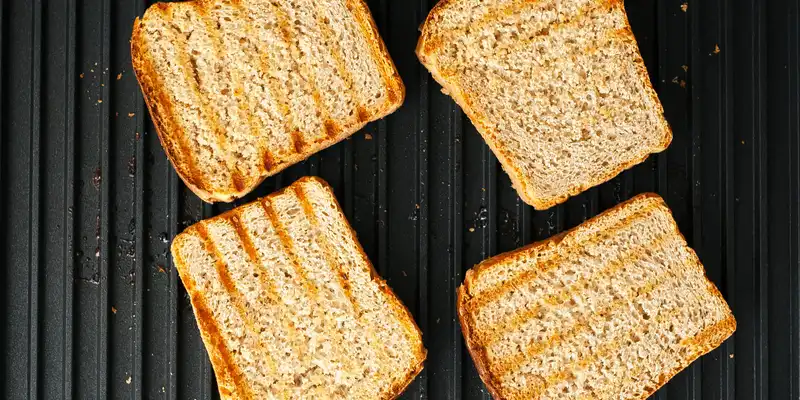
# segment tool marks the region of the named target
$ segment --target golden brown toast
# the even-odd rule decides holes
[[[442,0],[430,11],[416,49],[418,57],[450,96],[460,105],[499,160],[521,198],[538,209],[547,209],[589,188],[604,182],[668,146],[672,135],[640,54],[621,0]]]
[[[133,67],[165,152],[188,187],[207,202],[228,201],[244,196],[266,178],[353,134],[367,123],[390,114],[402,104],[405,89],[363,0],[197,0],[177,3],[157,3],[149,7],[143,18],[135,21],[131,43]]]
[[[458,292],[458,313],[466,343],[481,376],[495,399],[645,399],[697,358],[717,347],[735,331],[736,322],[727,304],[715,286],[706,278],[704,268],[679,231],[668,208],[656,194],[638,196],[563,234],[487,260],[470,270]]]
[[[191,299],[202,337],[211,358],[222,398],[241,399],[291,398],[296,399],[324,398],[389,399],[397,397],[422,369],[426,353],[419,330],[409,312],[375,271],[364,253],[328,185],[320,179],[307,177],[272,195],[189,227],[172,242],[171,251],[181,278]]]

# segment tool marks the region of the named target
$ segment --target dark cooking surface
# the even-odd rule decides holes
[[[799,261],[800,215],[800,27],[799,0],[690,0],[684,12],[681,0],[630,0],[625,3],[645,60],[675,134],[669,150],[552,210],[537,213],[519,201],[506,176],[470,123],[417,61],[413,53],[420,25],[434,0],[369,0],[369,4],[408,90],[405,105],[395,114],[263,184],[249,199],[267,194],[309,173],[330,181],[371,260],[417,318],[430,353],[425,369],[403,398],[489,398],[463,346],[454,308],[454,293],[466,269],[489,256],[555,234],[638,193],[657,190],[673,209],[682,230],[731,305],[740,326],[734,338],[678,376],[654,397],[662,399],[800,399]],[[2,226],[0,256],[0,350],[0,398],[162,398],[207,399],[218,396],[187,298],[167,254],[170,239],[189,223],[233,207],[204,205],[184,187],[163,155],[130,67],[129,40],[132,20],[146,9],[145,0],[0,0],[0,203]]]

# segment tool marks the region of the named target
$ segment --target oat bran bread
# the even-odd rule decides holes
[[[621,0],[441,0],[428,15],[418,43],[417,56],[443,88],[462,108],[498,158],[522,199],[538,209],[545,209],[565,201],[569,197],[606,181],[669,145],[672,135],[640,55]]]
[[[171,250],[177,269],[190,297],[204,343],[209,352],[222,398],[231,399],[391,399],[399,395],[421,370],[426,354],[420,332],[408,311],[374,270],[361,248],[328,185],[320,179],[307,177],[272,195],[189,227],[172,241]]]
[[[653,193],[636,197],[586,222],[573,230],[544,241],[486,260],[468,272],[458,292],[458,313],[466,343],[481,376],[495,399],[645,399],[693,361],[718,346],[735,331],[736,323],[727,304],[715,286],[706,278],[704,269],[693,250],[688,247],[663,200]]]
[[[363,0],[196,0],[185,2],[153,4],[134,25],[131,43],[132,63],[158,134],[167,155],[183,180],[197,195],[207,202],[228,201],[244,196],[266,178],[353,134],[367,123],[390,114],[402,104],[405,89]]]

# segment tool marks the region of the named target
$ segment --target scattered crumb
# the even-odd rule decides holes
[[[671,82],[677,84],[679,83],[679,79],[676,75],[672,80]]]
[[[486,190],[486,189],[482,187],[481,189],[484,193]]]
[[[135,113],[128,113],[128,117],[130,118],[135,116]]]
[[[680,7],[683,12],[687,12],[688,8],[688,3],[682,3]]]
[[[102,99],[98,99],[97,102],[98,103],[103,103],[103,100]]]
[[[372,140],[373,136],[371,134],[367,133],[364,136],[365,140]]]
[[[407,273],[403,270],[401,272],[404,277],[407,277]]]
[[[439,324],[440,320],[440,318],[437,318],[436,320],[436,324]]]
[[[158,272],[162,273],[166,273],[165,269],[160,265],[157,265],[158,268]]]
[[[743,141],[742,139],[741,144],[744,145],[745,143],[744,139]]]
[[[121,80],[122,77],[122,73],[119,73],[116,78],[117,80]]]
[[[685,71],[683,72],[688,72],[689,67],[687,66],[689,65],[682,65],[681,68]]]
[[[117,309],[113,306],[111,308],[112,313],[115,314],[117,313]]]
[[[680,80],[679,84],[681,88],[685,88],[686,86],[686,81],[682,80]]]
[[[135,139],[138,140],[139,140],[141,136],[139,132],[135,132]]]
[[[115,117],[118,117],[119,115],[119,113],[117,112],[115,112]]]
[[[132,378],[129,376],[128,376],[125,382],[127,383],[125,384],[129,384],[127,385],[131,384]]]
[[[105,86],[104,83],[101,83],[101,87],[104,87]]]
[[[718,54],[722,51],[721,50],[718,44],[715,44],[715,48],[714,49],[713,54]]]
[[[474,227],[470,227],[469,230],[469,232],[474,232],[475,230],[475,228]]]
[[[94,73],[94,69],[90,69],[90,72]]]
[[[80,79],[83,79],[85,75],[83,74],[85,73],[82,73],[79,75]]]
[[[732,359],[734,358],[734,354],[733,353],[729,355],[729,358]]]
[[[420,205],[419,204],[415,204],[415,208],[418,209],[420,209]]]

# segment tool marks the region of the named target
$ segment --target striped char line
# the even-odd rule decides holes
[[[201,292],[197,289],[197,285],[190,273],[188,272],[181,274],[181,278],[189,295],[201,333],[206,342],[215,372],[220,383],[219,387],[221,394],[231,396],[238,393],[244,399],[253,399],[253,392],[238,365],[233,359],[211,310]],[[173,253],[177,266],[185,265],[178,251]],[[229,393],[227,383],[233,383],[233,393]]]
[[[204,245],[207,251],[214,259],[215,268],[220,278],[220,282],[233,303],[236,309],[244,323],[247,330],[257,338],[257,344],[258,348],[262,354],[270,354],[267,350],[263,348],[259,337],[260,330],[256,328],[255,324],[242,301],[243,296],[238,290],[228,270],[227,264],[223,261],[223,257],[216,245],[210,238],[206,227],[204,223],[199,223],[196,231]],[[270,372],[274,374],[278,370],[276,362],[272,356],[266,357],[266,359]]]
[[[279,238],[285,252],[289,255],[291,264],[301,284],[314,299],[318,297],[317,289],[312,285],[302,269],[300,261],[297,256],[293,243],[275,210],[267,197],[259,201]]]
[[[271,204],[268,204],[269,201],[266,197],[261,203],[265,210],[283,245],[284,249],[290,256],[292,264],[297,274],[302,280],[304,285],[315,301],[315,306],[321,305],[321,297],[318,290],[313,286],[308,278],[303,271],[291,238],[286,231],[286,229],[280,221],[278,216]],[[342,332],[336,331],[335,333],[338,337],[336,342],[343,343],[349,342],[345,338]],[[352,359],[340,360],[343,364],[350,366],[356,361]],[[304,199],[298,194],[297,196],[305,211]],[[297,193],[295,187],[291,186],[283,190],[291,190]],[[348,300],[352,303],[352,299],[348,296]],[[341,280],[341,275],[337,275]]]
[[[515,0],[510,4],[505,6],[493,7],[482,17],[475,21],[470,23],[468,27],[461,27],[457,28],[431,38],[424,46],[424,53],[434,55],[444,43],[448,42],[453,38],[459,36],[463,36],[468,30],[473,31],[480,31],[485,27],[498,21],[503,18],[514,16],[521,11],[527,6],[538,2],[540,0]]]
[[[359,101],[358,97],[355,91],[355,86],[353,76],[351,72],[347,67],[343,58],[344,52],[338,41],[334,39],[334,33],[329,24],[323,19],[328,19],[319,15],[319,8],[315,0],[315,11],[317,24],[320,28],[321,33],[325,42],[331,47],[331,55],[336,65],[337,72],[344,82],[347,88],[349,97],[356,106],[356,124],[365,122],[368,117],[366,111]],[[335,136],[336,132],[326,129],[329,137]]]
[[[478,54],[486,62],[490,62],[511,54],[516,54],[522,49],[528,47],[538,41],[542,40],[551,32],[569,27],[581,20],[588,17],[590,12],[603,8],[600,4],[593,3],[579,10],[578,14],[560,21],[553,22],[542,28],[525,38],[514,42],[507,46],[495,48],[488,54]],[[460,81],[461,76],[458,68],[453,66],[447,67],[439,66],[438,70],[441,76],[446,80],[456,82]],[[593,52],[597,47],[597,45],[590,45],[582,51],[588,53]],[[623,27],[618,30],[626,31],[629,27]],[[474,57],[467,61],[474,61]]]
[[[387,69],[394,69],[386,65],[387,62],[381,54],[376,54],[379,48],[385,47],[376,26],[371,21],[367,21],[369,10],[363,2],[363,0],[346,0],[346,7],[354,17],[356,23],[360,29],[369,50],[369,54],[379,71],[382,80],[387,90],[387,100],[393,104],[398,100],[393,89],[392,78],[388,75]],[[369,43],[371,38],[377,43]]]
[[[229,69],[231,76],[233,91],[233,95],[236,100],[240,115],[246,121],[250,132],[253,137],[257,138],[261,136],[259,128],[255,122],[254,117],[254,113],[250,112],[249,107],[251,99],[244,87],[244,81],[238,69],[234,67]],[[224,41],[213,26],[212,22],[208,16],[208,9],[202,15],[208,31],[209,35],[213,37],[214,49],[219,59],[223,59],[223,49],[225,46]],[[264,140],[258,140],[259,151],[262,156],[262,165],[258,167],[263,175],[274,167],[274,158],[264,142]],[[232,4],[243,15],[248,14],[243,9],[239,0]],[[244,25],[249,37],[253,37],[250,31],[251,27],[246,22]],[[203,4],[206,7],[211,7],[213,3]],[[263,75],[265,71],[259,69],[259,73]],[[263,67],[260,62],[255,68]],[[261,54],[257,50],[256,54]],[[229,64],[225,67],[231,67]],[[244,101],[241,97],[245,97]]]
[[[625,334],[613,341],[603,344],[598,350],[583,358],[575,360],[562,367],[559,371],[552,374],[544,379],[545,383],[538,387],[534,387],[532,393],[530,393],[530,398],[536,398],[554,384],[567,378],[571,372],[576,368],[585,368],[597,360],[601,359],[615,350],[621,347],[624,342],[633,338],[638,329],[644,325],[641,319],[637,324],[629,329]],[[660,324],[674,318],[676,310],[680,308],[676,306],[658,314],[654,321],[656,325]],[[634,369],[633,373],[627,375],[634,378],[643,368],[642,364]]]
[[[225,138],[225,133],[219,123],[218,117],[208,104],[210,102],[208,98],[202,94],[199,85],[199,80],[196,69],[189,57],[187,38],[183,34],[179,34],[175,44],[176,49],[179,59],[179,64],[184,66],[183,70],[186,79],[192,91],[199,100],[201,112],[206,118],[209,124],[211,129],[214,133],[218,143],[224,154],[226,165],[231,174],[232,183],[237,192],[244,189],[244,183],[239,175],[231,156],[228,151],[228,147]],[[188,6],[195,8],[199,16],[205,20],[204,11],[200,3],[190,2],[186,2]],[[172,23],[173,28],[180,33],[180,29],[173,23],[171,14],[166,13],[166,18],[168,22]]]
[[[628,291],[624,297],[609,303],[606,307],[599,311],[595,312],[591,315],[587,315],[575,321],[569,329],[562,333],[555,333],[543,341],[533,346],[528,346],[526,350],[523,352],[499,361],[493,371],[496,376],[504,376],[507,372],[519,370],[527,359],[534,357],[542,352],[546,349],[552,347],[561,342],[591,328],[594,324],[592,322],[603,319],[614,313],[633,299],[637,299],[650,293],[660,286],[671,274],[667,271],[657,275],[655,280],[649,282],[637,288],[633,288]]]
[[[321,116],[326,136],[334,136],[330,133],[334,130],[335,123],[330,120],[330,113],[323,101],[313,73],[309,72],[307,56],[299,56],[300,52],[290,28],[287,13],[277,4],[269,2],[272,10],[276,17],[283,40],[286,43],[292,54],[292,62],[294,63],[299,74],[305,84],[305,91],[311,94],[314,103]],[[294,146],[298,154],[302,154],[310,144],[305,142],[299,129],[294,129],[291,134],[294,140]],[[302,62],[297,62],[296,59],[302,59]]]
[[[148,107],[154,117],[153,121],[157,128],[158,135],[164,143],[168,153],[173,145],[166,143],[173,143],[170,133],[174,133],[175,141],[181,156],[181,160],[174,158],[173,163],[178,169],[182,160],[186,165],[186,173],[180,174],[188,183],[202,191],[209,191],[202,174],[198,171],[194,156],[187,141],[186,131],[176,122],[172,101],[163,89],[165,86],[162,81],[161,75],[157,74],[152,62],[152,57],[146,47],[139,51],[139,57],[142,63],[144,76],[139,80],[145,86],[144,91],[156,94],[158,101],[148,100],[150,96],[144,96]],[[162,11],[165,19],[169,20],[171,16],[167,13]],[[135,28],[136,33],[140,29],[141,23],[140,21]],[[138,42],[147,43],[140,35]],[[170,128],[165,127],[164,120],[169,123]],[[138,39],[134,38],[132,42],[136,43]],[[147,85],[150,79],[155,81]]]
[[[284,303],[282,299],[274,290],[277,286],[273,279],[269,277],[269,272],[260,257],[249,233],[242,223],[240,212],[234,210],[234,214],[230,218],[222,217],[230,223],[234,228],[237,236],[240,240],[250,263],[260,270],[259,276],[259,280],[264,293],[271,303],[276,304]],[[290,340],[294,355],[297,355],[300,360],[304,355],[308,353],[307,343],[303,342],[301,343],[306,346],[299,347],[295,347],[296,341]],[[293,323],[289,320],[281,319],[283,323],[283,327],[289,334],[289,338],[294,338],[297,330]]]
[[[627,264],[641,260],[643,253],[640,251],[646,246],[659,246],[666,242],[670,233],[662,233],[651,242],[642,246],[631,248],[621,254],[614,260],[608,263],[604,268],[599,268],[584,280],[590,282],[603,277],[612,276]],[[539,313],[543,306],[538,305],[519,314],[515,314],[496,324],[501,327],[498,333],[492,336],[478,335],[478,341],[488,347],[499,339],[505,333],[512,332],[516,329]],[[578,294],[581,289],[581,280],[574,283],[564,290],[557,293],[548,295],[541,299],[541,302],[553,306],[558,306],[574,295]],[[556,264],[552,260],[550,263]]]
[[[324,255],[326,261],[333,272],[339,285],[342,289],[350,304],[355,314],[356,320],[361,312],[353,297],[350,286],[346,278],[346,273],[339,267],[337,262],[331,259],[331,255],[334,251],[330,245],[325,234],[318,235]],[[306,216],[309,220],[312,230],[316,229],[318,232],[321,228],[320,223],[314,213],[313,207],[307,198],[304,189],[292,186],[291,188],[294,192],[298,199]]]
[[[541,274],[545,273],[560,265],[550,261],[557,256],[557,252],[553,251],[548,254],[548,257],[542,260],[543,266],[525,272],[516,277],[501,287],[488,290],[485,294],[469,299],[466,308],[472,310],[469,314],[476,314],[485,306],[498,300],[503,296],[514,290],[517,290],[524,287]],[[628,227],[639,217],[647,214],[658,207],[657,203],[636,211],[626,218],[622,218],[613,225],[604,229],[601,239],[603,239],[616,236],[619,232]],[[572,244],[573,248],[585,242],[581,241]]]
[[[269,91],[271,96],[278,106],[279,111],[283,117],[284,127],[285,131],[289,133],[292,141],[291,145],[295,152],[300,153],[304,145],[302,140],[302,136],[299,130],[295,125],[294,118],[291,108],[288,103],[288,95],[281,85],[277,85],[270,72],[271,63],[267,51],[263,50],[264,45],[258,40],[259,35],[255,34],[253,28],[255,21],[248,11],[245,9],[240,0],[236,0],[231,3],[248,21],[244,25],[249,37],[254,38],[254,42],[259,58],[260,70],[266,78]],[[265,145],[264,161],[267,171],[277,170],[285,161],[272,157]],[[285,39],[285,35],[281,35],[281,38]],[[289,47],[289,42],[284,43]]]

